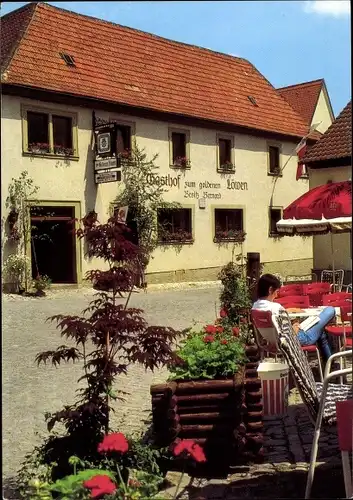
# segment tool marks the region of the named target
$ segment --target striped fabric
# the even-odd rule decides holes
[[[319,407],[320,398],[323,384],[315,382],[311,368],[296,336],[292,328],[291,322],[287,313],[283,312],[276,319],[279,332],[279,345],[295,379],[298,390],[313,420],[316,420]],[[336,415],[335,402],[353,398],[352,385],[347,385],[329,384],[325,404],[323,420],[324,424],[332,424],[336,422]]]

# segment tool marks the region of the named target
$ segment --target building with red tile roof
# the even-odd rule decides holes
[[[259,252],[266,271],[287,274],[306,274],[312,267],[312,247],[310,241],[276,237],[276,223],[289,199],[295,199],[308,190],[308,180],[306,176],[296,181],[297,159],[295,149],[311,126],[248,60],[173,41],[148,33],[68,11],[43,3],[31,3],[1,18],[2,146],[2,199],[6,200],[11,181],[26,170],[39,188],[37,198],[48,213],[46,225],[54,224],[52,233],[53,245],[46,247],[45,238],[36,238],[36,259],[29,248],[33,270],[49,276],[54,283],[81,283],[86,272],[98,265],[85,257],[82,246],[68,230],[67,221],[71,217],[78,219],[94,209],[103,222],[112,209],[117,194],[122,187],[125,154],[136,146],[145,150],[147,158],[157,157],[158,175],[148,175],[147,184],[165,187],[165,200],[179,203],[181,212],[170,214],[171,240],[159,241],[147,268],[147,281],[154,282],[217,279],[219,269],[230,260],[229,245],[241,245],[242,253]],[[110,123],[110,143],[115,150],[107,160],[98,159],[98,123]],[[187,237],[186,241],[172,240],[180,228]],[[242,235],[242,242],[231,236],[234,231]],[[40,231],[39,220],[33,216],[32,223]],[[315,132],[309,139],[313,143],[319,134]],[[3,214],[9,211],[3,200]]]
[[[288,86],[277,89],[278,91],[298,114],[302,117],[309,127],[316,123],[321,122],[317,130],[322,133],[327,129],[334,119],[334,115],[324,79],[319,79],[312,81],[306,82]]]
[[[318,168],[326,166],[342,166],[351,165],[352,149],[352,116],[351,101],[350,101],[317,143],[310,148],[304,158],[305,163],[311,168]]]
[[[286,101],[251,63],[244,59],[165,39],[158,36],[54,7],[43,3],[31,3],[2,17],[1,40],[3,51],[2,84],[7,87],[15,88],[40,89],[49,92],[96,100],[149,110],[195,118],[214,123],[224,123],[244,129],[262,131],[300,138],[306,133],[306,122]],[[60,54],[66,54],[74,58],[74,66],[67,65]]]

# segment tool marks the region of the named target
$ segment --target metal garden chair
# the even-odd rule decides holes
[[[344,357],[352,356],[352,350],[333,354],[328,360],[326,364],[323,383],[316,383],[313,376],[310,366],[302,350],[299,342],[293,330],[289,315],[285,312],[281,313],[277,316],[273,316],[273,322],[278,335],[278,344],[288,365],[290,366],[293,377],[304,404],[305,404],[311,420],[315,427],[305,494],[306,499],[310,498],[316,463],[321,426],[332,425],[336,423],[336,402],[348,400],[353,398],[353,389],[351,384],[334,384],[330,383],[331,380],[351,373],[351,368],[336,370],[331,372],[331,368],[332,362]]]
[[[342,291],[342,289],[344,278],[344,270],[342,269],[341,269],[333,271],[334,270],[323,270],[321,273],[321,277],[320,281],[323,282],[327,282],[331,284],[332,286],[332,291],[334,292],[338,292]],[[333,283],[335,283],[334,287]]]

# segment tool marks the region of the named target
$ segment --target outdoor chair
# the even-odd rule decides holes
[[[340,269],[341,270],[323,270],[321,273],[321,282],[327,282],[331,284],[332,286],[332,291],[335,292],[340,292],[342,289],[342,287],[344,279],[344,270]],[[335,283],[334,285],[333,287],[333,283]]]
[[[345,288],[347,290],[344,290],[348,293],[352,293],[352,283],[349,284],[341,286],[343,287],[341,288]]]
[[[338,360],[342,357],[347,357],[352,356],[352,351],[339,352],[332,355],[328,360],[326,364],[323,383],[316,383],[313,376],[310,366],[297,338],[293,330],[289,315],[285,312],[281,313],[277,316],[273,316],[273,321],[278,337],[278,344],[285,359],[291,370],[294,380],[303,402],[307,408],[309,416],[315,427],[311,453],[309,469],[305,494],[306,499],[310,498],[311,490],[313,482],[318,449],[321,426],[332,425],[337,422],[336,415],[336,402],[352,399],[353,395],[352,386],[347,384],[330,384],[331,380],[350,373],[351,369],[336,370],[331,372],[331,368],[332,362]]]
[[[300,296],[303,295],[303,286],[305,285],[299,284],[287,284],[289,285],[284,285],[280,288],[278,293],[278,297],[296,296]]]
[[[279,303],[285,308],[306,308],[310,307],[309,297],[304,295],[291,295],[293,296],[280,297],[275,299],[274,302]]]
[[[340,303],[343,301],[347,302],[351,302],[352,300],[352,296],[350,293],[344,292],[338,292],[329,294],[323,296],[323,305],[326,306],[332,305],[332,307],[334,303]]]
[[[303,294],[309,297],[310,306],[314,307],[318,307],[323,305],[322,297],[330,292],[331,286],[329,283],[322,282],[324,283],[314,283],[308,284],[303,286]]]
[[[252,310],[251,315],[252,323],[254,327],[255,340],[260,352],[261,360],[270,355],[275,355],[276,361],[279,354],[281,357],[281,351],[278,345],[278,335],[274,326],[274,321],[272,313],[269,311],[264,311]],[[303,351],[308,359],[308,353],[316,353],[321,381],[323,381],[323,373],[320,353],[316,345],[312,345],[308,346],[300,346],[302,351]]]
[[[340,316],[341,324],[335,325],[327,325],[325,328],[326,332],[337,340],[338,346],[339,351],[344,351],[348,349],[352,349],[352,303],[343,303],[340,307]],[[343,368],[341,358],[340,363],[340,368]],[[342,378],[341,381],[342,384]]]
[[[346,498],[352,498],[353,493],[352,470],[350,466],[349,453],[352,453],[353,435],[353,400],[349,400],[345,401],[341,401],[336,403],[338,437],[342,460],[342,464],[345,488]]]
[[[303,275],[290,275],[286,276],[285,281],[286,284],[289,284],[293,282],[305,282],[303,281],[312,282],[316,282],[317,280],[317,275],[314,273],[309,273],[311,274]]]

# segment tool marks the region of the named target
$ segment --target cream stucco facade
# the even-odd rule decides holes
[[[126,116],[95,110],[97,116],[103,119],[131,124],[138,146],[145,149],[149,158],[157,153],[160,176],[174,179],[165,195],[166,200],[179,202],[183,206],[192,208],[192,222],[193,243],[183,245],[179,252],[171,245],[164,245],[155,251],[147,270],[148,281],[152,282],[215,279],[220,268],[231,259],[232,244],[220,245],[214,242],[214,208],[243,208],[243,222],[246,235],[245,242],[237,247],[235,253],[259,252],[266,270],[286,275],[311,273],[313,252],[311,239],[281,237],[277,238],[269,237],[269,210],[271,195],[273,191],[273,207],[284,208],[292,201],[308,190],[309,182],[305,179],[295,180],[297,161],[295,154],[291,157],[280,178],[268,174],[268,140],[248,134],[222,134],[217,130],[187,126],[190,141],[189,149],[191,168],[187,170],[170,168],[170,129],[187,128],[179,124],[131,116]],[[65,203],[75,205],[75,214],[78,218],[91,210],[96,210],[101,221],[108,216],[110,207],[121,185],[117,182],[96,185],[94,181],[92,135],[92,109],[48,103],[12,96],[2,95],[2,213],[6,217],[5,202],[10,181],[26,169],[39,187],[37,198],[47,204]],[[23,108],[48,109],[55,113],[72,113],[77,124],[77,159],[71,160],[23,155],[23,129],[22,116]],[[217,136],[232,136],[236,170],[234,174],[222,174],[217,171]],[[77,251],[79,284],[88,269],[97,268],[98,262],[90,261],[85,258],[81,242]],[[281,148],[281,166],[285,164],[293,153],[297,142],[293,141],[274,142]],[[205,198],[205,208],[199,208],[199,198]]]
[[[325,184],[330,181],[335,182],[345,181],[352,178],[352,167],[342,166],[343,167],[309,169],[309,178],[310,188]],[[352,248],[351,233],[344,234],[336,234],[332,235],[332,240],[334,252],[334,263],[336,269],[352,270]],[[331,269],[332,265],[331,234],[319,235],[313,238],[313,247],[314,269]]]
[[[334,117],[328,95],[326,91],[324,85],[321,89],[319,96],[313,116],[311,123],[311,125],[315,124],[319,124],[316,130],[323,133],[327,130],[332,123],[334,119]]]

